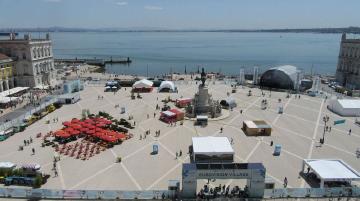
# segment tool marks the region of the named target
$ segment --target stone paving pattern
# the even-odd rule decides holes
[[[282,187],[284,177],[288,177],[288,187],[308,187],[307,183],[299,176],[304,158],[338,158],[343,160],[355,169],[360,172],[360,159],[356,159],[355,152],[360,146],[360,128],[354,124],[355,118],[345,117],[346,124],[333,126],[331,132],[326,134],[324,146],[319,146],[319,140],[322,136],[324,127],[322,119],[323,115],[330,115],[330,126],[334,120],[345,118],[332,113],[326,108],[327,103],[323,98],[303,96],[298,100],[293,96],[287,99],[285,92],[271,92],[265,91],[266,96],[262,98],[260,89],[251,89],[254,96],[247,96],[248,88],[238,88],[237,92],[230,95],[236,99],[238,106],[231,112],[227,118],[217,121],[211,121],[208,126],[203,128],[194,126],[192,121],[186,120],[183,126],[178,125],[171,127],[158,120],[159,114],[155,109],[156,104],[163,105],[161,100],[169,96],[173,99],[184,97],[192,97],[198,88],[195,82],[179,81],[177,83],[179,94],[157,93],[156,88],[152,93],[142,94],[142,99],[130,100],[130,88],[122,88],[116,94],[104,91],[104,86],[88,86],[81,93],[81,99],[78,103],[71,105],[66,105],[30,126],[25,131],[16,134],[4,142],[0,142],[0,161],[9,161],[17,164],[30,163],[39,163],[45,173],[51,174],[51,178],[42,188],[61,189],[81,189],[134,190],[167,189],[168,179],[176,179],[181,180],[181,173],[182,163],[190,161],[187,152],[193,136],[225,136],[234,139],[235,162],[262,162],[267,169],[267,176],[272,177],[276,182],[276,187]],[[75,118],[81,118],[81,109],[90,109],[90,112],[106,111],[116,118],[127,118],[128,113],[133,115],[137,127],[131,131],[135,137],[85,161],[63,156],[58,165],[59,176],[55,178],[51,167],[55,149],[50,147],[40,148],[41,140],[35,137],[38,132],[44,133],[62,128],[61,122]],[[274,127],[271,137],[247,137],[241,129],[243,120],[265,120]],[[230,84],[225,84],[222,80],[215,83],[209,82],[209,91],[216,100],[224,99],[231,90]],[[210,183],[215,187],[219,184],[244,185],[246,181],[218,180]],[[270,141],[282,145],[282,152],[280,156],[272,156],[274,147],[270,147]],[[18,146],[23,144],[23,139],[29,139],[30,135],[34,139],[34,143],[25,147],[23,151],[18,151]],[[269,103],[269,108],[261,111],[260,102],[265,98]],[[159,144],[159,154],[151,155],[153,143]],[[278,98],[282,98],[283,114],[278,114]],[[45,124],[45,120],[51,120],[56,117],[60,118],[58,123]],[[148,128],[152,134],[145,139],[139,139]],[[175,153],[181,150],[184,154],[179,159],[175,159]],[[154,131],[161,129],[161,137],[155,137]],[[119,114],[122,106],[126,107],[127,114]],[[114,163],[117,156],[122,156],[122,163]],[[36,155],[31,155],[31,147],[36,148]],[[198,181],[198,187],[203,185],[208,181]],[[104,96],[104,100],[97,100],[98,95]],[[351,135],[347,135],[349,128],[353,129]],[[219,132],[221,127],[225,128],[223,134]],[[115,104],[119,104],[120,108],[115,108]],[[152,118],[155,111],[156,118]]]

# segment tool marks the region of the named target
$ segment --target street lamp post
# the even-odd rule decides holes
[[[323,144],[324,144],[325,139],[325,135],[327,123],[329,120],[329,116],[327,115],[323,117],[324,125],[323,136],[321,140],[320,138],[320,143]]]

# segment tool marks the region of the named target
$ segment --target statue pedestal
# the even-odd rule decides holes
[[[211,118],[215,118],[220,116],[221,114],[221,106],[216,102],[212,100],[211,96],[208,92],[208,87],[201,84],[200,84],[198,88],[198,92],[196,93],[192,103],[191,107],[188,108],[186,116],[191,118],[195,118],[198,115],[205,115]]]

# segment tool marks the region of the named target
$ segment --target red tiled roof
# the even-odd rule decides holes
[[[2,54],[0,52],[0,60],[10,59],[10,57],[6,56],[8,55]]]

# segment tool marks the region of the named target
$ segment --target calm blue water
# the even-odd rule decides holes
[[[294,65],[309,73],[312,65],[315,73],[331,74],[335,72],[336,67],[341,35],[337,34],[284,33],[222,33],[200,32],[177,32],[173,33],[163,32],[118,32],[104,33],[89,32],[85,33],[52,33],[55,58],[92,57],[104,58],[115,57],[129,57],[134,61],[129,66],[123,65],[107,65],[107,72],[146,75],[148,66],[148,75],[155,75],[169,73],[170,71],[183,73],[185,65],[188,72],[197,70],[198,66],[205,67],[207,71],[220,72],[227,74],[238,74],[240,67],[245,67],[249,73],[254,65],[260,66],[261,71],[273,66],[287,64]]]

